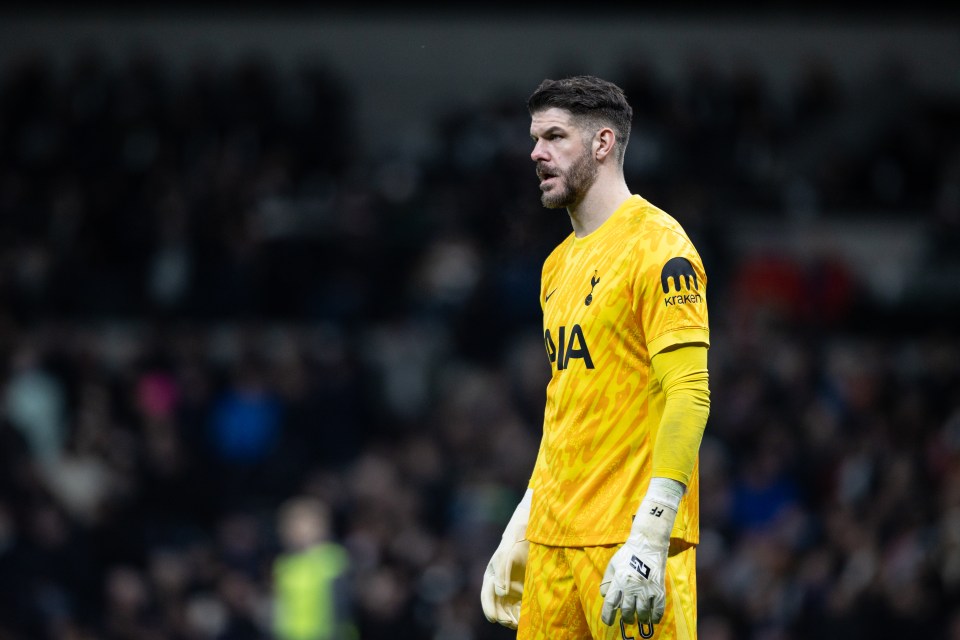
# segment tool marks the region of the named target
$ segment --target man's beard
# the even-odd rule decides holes
[[[559,190],[555,189],[549,192],[542,192],[541,201],[544,207],[552,209],[573,207],[579,203],[595,180],[599,170],[599,166],[594,161],[587,149],[569,168],[559,176],[563,186]]]

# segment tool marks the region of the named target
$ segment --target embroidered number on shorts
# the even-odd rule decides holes
[[[654,634],[654,627],[653,623],[638,623],[639,637],[646,639],[652,638]],[[620,624],[621,636],[622,640],[635,640],[634,636],[627,635],[627,632],[623,621],[621,617]]]

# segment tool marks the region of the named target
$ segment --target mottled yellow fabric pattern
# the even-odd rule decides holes
[[[666,607],[663,619],[652,628],[648,625],[621,625],[620,616],[612,627],[602,623],[600,615],[603,599],[599,594],[599,585],[608,562],[617,549],[617,545],[583,548],[554,547],[530,544],[530,566],[539,567],[537,572],[527,571],[517,636],[518,640],[624,640],[648,638],[659,640],[696,640],[696,608],[697,598],[695,574],[696,547],[676,540],[668,558],[665,584],[667,592]]]
[[[706,292],[707,278],[699,255],[678,221],[637,195],[628,199],[600,228],[582,239],[570,234],[544,262],[541,284],[544,342],[553,372],[547,390],[542,442],[531,479],[533,501],[527,535],[531,541],[547,545],[580,547],[623,543],[629,532],[632,518],[650,482],[653,448],[664,406],[665,395],[651,369],[651,357],[664,349],[684,344],[709,344]],[[699,533],[699,473],[695,466],[677,517],[672,537],[696,544]]]

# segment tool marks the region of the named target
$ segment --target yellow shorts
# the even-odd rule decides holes
[[[666,605],[664,618],[651,629],[646,625],[624,625],[619,618],[611,627],[601,621],[602,598],[599,593],[599,586],[608,563],[620,545],[579,548],[553,547],[530,543],[517,640],[637,640],[649,638],[676,640],[696,640],[696,607],[695,546],[675,541],[671,547],[666,570]]]

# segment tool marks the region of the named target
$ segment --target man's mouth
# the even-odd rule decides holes
[[[557,177],[557,174],[545,169],[538,169],[537,173],[542,185],[552,179]]]

